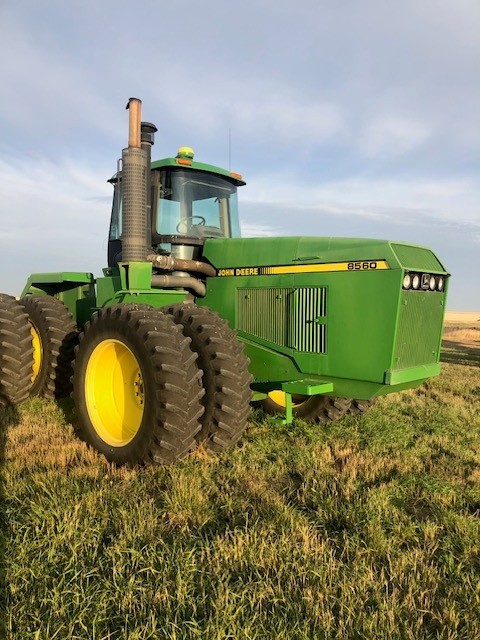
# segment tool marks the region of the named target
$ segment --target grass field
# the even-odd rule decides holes
[[[71,405],[32,399],[16,409],[1,410],[0,523],[0,638],[27,639],[241,639],[480,639],[480,328],[471,323],[467,326],[447,325],[442,375],[417,390],[383,398],[362,418],[348,417],[326,428],[299,423],[287,427],[270,426],[259,411],[253,414],[250,428],[239,446],[216,458],[200,450],[185,461],[169,468],[115,469],[73,437]]]

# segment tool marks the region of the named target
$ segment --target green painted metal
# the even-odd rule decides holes
[[[439,362],[421,365],[404,369],[390,370],[385,373],[385,383],[389,385],[395,385],[414,382],[420,379],[422,380],[439,375],[441,367]]]
[[[326,287],[302,287],[298,288],[272,287],[263,288],[237,288],[237,311],[238,315],[237,328],[244,336],[249,334],[266,342],[274,343],[280,346],[307,352],[324,353],[326,348],[325,331]]]
[[[436,256],[430,249],[423,247],[412,245],[408,245],[404,243],[391,243],[392,250],[395,252],[399,260],[405,269],[415,270],[432,273],[444,273],[445,269]]]
[[[310,396],[322,394],[328,394],[333,392],[333,383],[325,381],[307,380],[303,379],[284,383],[281,385],[281,389],[285,394],[285,413],[284,417],[269,418],[271,423],[285,425],[293,423],[293,400],[292,396],[297,394]]]
[[[277,425],[285,425],[292,424],[293,420],[293,403],[292,396],[288,391],[285,395],[285,412],[284,417],[271,417],[269,420],[270,423]]]
[[[228,246],[223,238],[209,238],[205,243],[204,254],[218,269],[232,267],[253,267],[265,265],[275,265],[323,263],[349,261],[378,260],[383,259],[387,260],[391,268],[400,268],[402,265],[392,247],[392,243],[384,240],[366,239],[305,236],[298,237],[252,238],[238,238],[228,239]]]
[[[309,396],[323,394],[328,394],[333,392],[333,383],[328,381],[320,381],[308,379],[295,380],[297,381],[286,382],[281,385],[281,390],[290,395],[305,395]]]
[[[445,307],[445,294],[435,292],[423,296],[421,292],[411,291],[403,291],[401,295],[398,328],[395,343],[394,357],[391,366],[396,369],[401,369],[437,362],[440,354],[440,346],[437,333],[431,331],[429,327],[442,326]]]
[[[151,289],[152,273],[152,267],[151,263],[145,262],[131,262],[129,263],[123,262],[118,264],[121,288],[124,291],[136,292],[137,291],[148,291]]]
[[[54,272],[52,273],[34,273],[29,277],[20,297],[30,294],[35,290],[42,291],[46,294],[51,290],[66,290],[73,287],[93,284],[94,278],[91,273],[79,272]]]
[[[147,304],[157,308],[181,302],[186,298],[188,292],[182,289],[178,290],[172,289],[165,290],[151,288],[152,267],[150,263],[135,263],[120,263],[119,267],[104,269],[104,276],[96,279],[96,307],[101,308],[123,303]]]
[[[198,303],[212,308],[222,314],[245,342],[255,382],[254,388],[263,391],[282,388],[283,383],[300,379],[307,375],[333,381],[335,394],[366,399],[393,391],[416,386],[438,371],[439,352],[446,292],[402,291],[402,282],[406,270],[424,271],[427,265],[432,273],[447,274],[430,249],[386,241],[361,239],[296,237],[298,238],[210,239],[205,242],[204,256],[224,275],[207,280],[207,296]],[[260,275],[266,266],[296,265],[306,272]],[[323,272],[308,272],[309,266],[331,264],[331,269]],[[383,261],[389,268],[367,268],[373,261]],[[302,340],[292,341],[292,322]],[[313,340],[315,328],[322,329],[321,339]],[[345,271],[338,270],[343,263],[348,263]],[[367,267],[354,268],[359,263]]]
[[[49,295],[54,296],[61,300],[67,307],[80,326],[89,320],[95,305],[95,281],[92,273],[81,272],[58,272],[54,273],[35,273],[30,276],[21,294],[21,298],[28,295]]]
[[[252,391],[252,396],[251,398],[252,402],[256,402],[267,398],[268,396],[268,394],[264,392],[254,391]]]

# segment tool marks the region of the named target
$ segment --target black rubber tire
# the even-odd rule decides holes
[[[0,406],[19,403],[28,397],[32,383],[33,354],[32,339],[28,317],[20,303],[14,298],[4,294],[0,294]]]
[[[220,452],[233,445],[239,440],[246,428],[251,409],[251,388],[252,377],[248,369],[250,363],[244,352],[243,344],[237,339],[236,332],[230,328],[226,321],[210,309],[190,304],[182,303],[163,308],[163,311],[171,316],[176,323],[182,327],[183,334],[191,339],[191,349],[198,354],[198,364],[203,373],[202,382],[205,392],[203,399],[204,413],[200,420],[202,428],[197,437],[211,451]]]
[[[351,399],[339,397],[323,395],[313,395],[315,396],[305,397],[305,400],[298,402],[298,406],[293,407],[293,417],[300,418],[308,422],[325,423],[333,422],[343,417],[349,409],[351,404]],[[265,412],[273,414],[285,414],[285,408],[278,404],[268,396],[267,398],[261,401],[262,407]]]
[[[28,316],[29,320],[40,341],[41,361],[39,370],[33,381],[30,394],[53,399],[63,398],[69,396],[72,390],[71,378],[73,373],[72,366],[74,355],[74,349],[78,342],[78,330],[70,313],[64,304],[59,300],[51,296],[28,296],[20,300]]]
[[[365,400],[353,399],[349,408],[347,412],[350,415],[354,416],[358,416],[362,415],[368,411],[369,411],[371,407],[375,404],[377,398],[370,400]]]
[[[190,348],[190,340],[185,337],[170,317],[146,305],[124,305],[120,304],[96,312],[81,335],[74,362],[73,393],[77,415],[76,429],[79,436],[113,463],[134,465],[153,463],[169,464],[185,456],[195,445],[195,438],[201,427],[198,420],[203,411],[201,400],[203,390],[200,384],[201,373],[196,364],[196,357]],[[86,385],[88,378],[87,367],[97,346],[112,340],[118,342],[132,353],[140,369],[144,394],[144,405],[140,423],[131,441],[119,446],[110,444],[100,435],[92,420],[88,407]],[[118,414],[117,425],[123,426],[122,416]]]

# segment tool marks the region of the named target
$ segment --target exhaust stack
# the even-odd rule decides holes
[[[126,108],[129,110],[129,134],[128,147],[122,150],[122,175],[123,209],[122,254],[122,262],[145,262],[149,251],[147,244],[147,188],[150,169],[149,162],[149,154],[141,142],[141,100],[134,98],[130,98]]]

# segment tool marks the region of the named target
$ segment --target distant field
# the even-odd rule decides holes
[[[446,312],[445,320],[446,324],[456,323],[463,324],[473,324],[480,323],[480,311],[473,312],[451,311]]]
[[[264,639],[309,640],[475,640],[480,637],[480,352],[477,326],[470,321],[445,335],[442,375],[417,390],[382,398],[363,418],[348,417],[328,427],[299,424],[274,428],[259,411],[254,412],[248,432],[239,446],[216,458],[200,450],[185,461],[169,468],[116,469],[73,437],[71,404],[32,399],[16,409],[0,410],[0,638],[26,640]]]
[[[480,366],[480,312],[447,312],[445,322],[444,338],[442,346],[444,362],[453,362]]]

